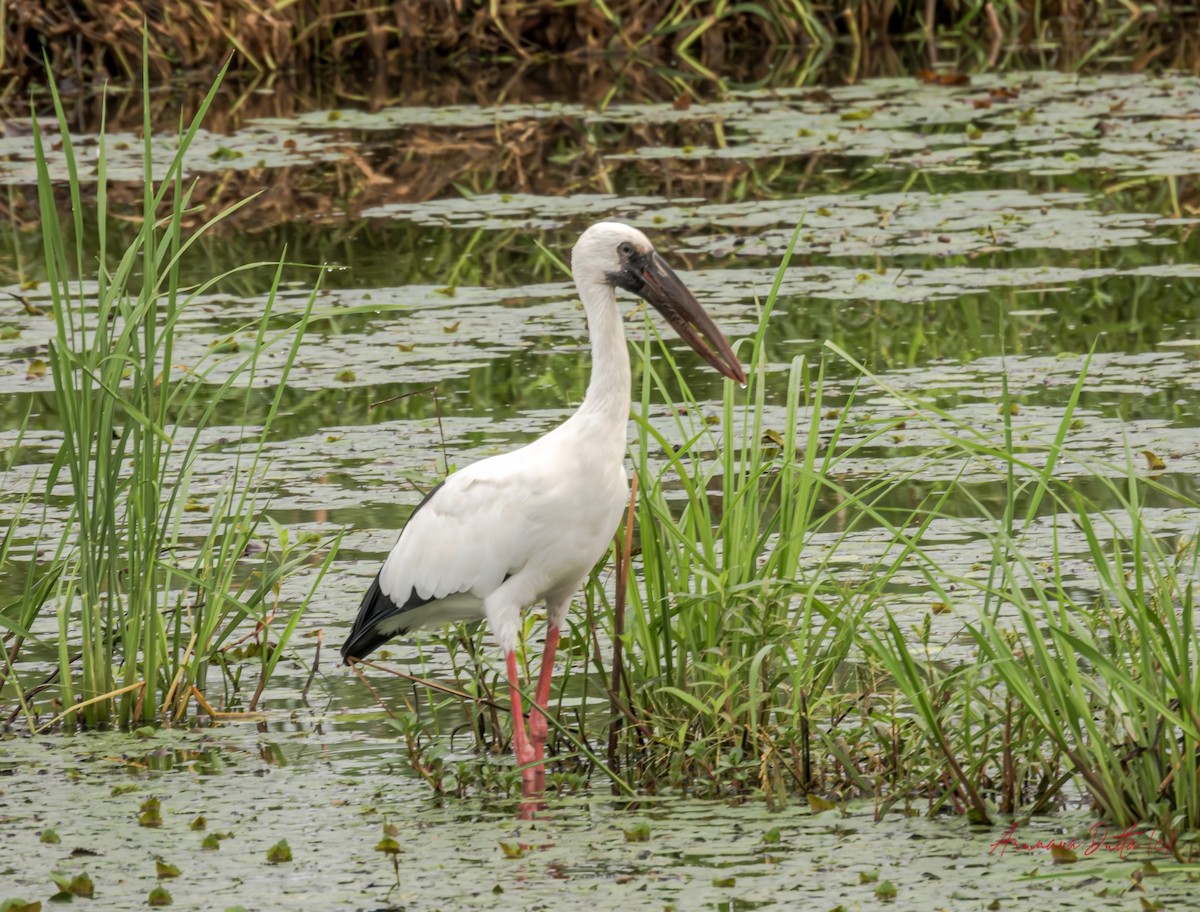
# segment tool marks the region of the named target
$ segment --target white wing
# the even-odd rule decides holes
[[[440,488],[412,515],[379,574],[382,592],[401,605],[414,594],[421,599],[441,599],[457,593],[470,593],[482,600],[525,563],[528,556],[528,542],[535,530],[536,502],[546,497],[538,478],[523,470],[515,452],[476,463],[447,478]]]
[[[616,527],[627,492],[623,461],[596,457],[595,447],[580,446],[579,428],[569,422],[527,447],[475,463],[446,478],[414,511],[362,603],[352,631],[342,649],[342,656],[362,658],[389,638],[414,628],[484,617],[483,601],[511,577],[522,575],[514,583],[514,610],[575,586],[603,554]]]

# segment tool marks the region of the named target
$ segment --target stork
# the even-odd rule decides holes
[[[554,658],[570,600],[608,548],[629,495],[625,461],[631,394],[630,360],[615,290],[631,291],[655,307],[685,342],[722,375],[744,385],[746,375],[726,338],[641,231],[617,222],[600,222],[584,231],[572,251],[572,269],[591,337],[592,375],[582,404],[568,420],[541,438],[517,450],[484,459],[453,473],[429,492],[413,512],[362,601],[354,626],[340,651],[346,666],[364,658],[387,640],[419,628],[484,618],[505,659],[511,698],[514,749],[526,794],[540,792],[544,781],[543,753],[548,731],[547,710]],[[526,733],[515,650],[523,610],[544,601],[548,621],[543,656]]]

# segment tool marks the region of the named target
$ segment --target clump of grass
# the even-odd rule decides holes
[[[990,663],[1003,687],[1041,735],[1062,755],[1070,771],[1080,780],[1106,821],[1116,826],[1150,825],[1168,834],[1200,829],[1200,678],[1195,666],[1200,653],[1194,589],[1200,562],[1200,537],[1171,544],[1154,539],[1140,515],[1139,494],[1134,489],[1119,510],[1092,516],[1081,501],[1064,521],[1077,523],[1088,539],[1089,561],[1101,584],[1097,595],[1088,598],[1064,580],[1060,569],[1066,557],[1056,546],[1048,559],[1055,569],[1048,579],[1028,556],[1019,553],[998,568],[996,588],[1016,611],[1015,622],[1003,622],[986,612],[969,628],[983,659]]]
[[[251,565],[243,558],[259,529],[267,499],[262,442],[269,433],[315,300],[315,288],[301,317],[284,331],[270,330],[283,262],[247,265],[236,270],[273,267],[274,279],[260,318],[238,334],[252,341],[239,356],[212,351],[180,376],[174,351],[178,322],[185,309],[230,274],[217,275],[193,288],[181,287],[180,266],[193,242],[211,225],[248,201],[239,202],[190,234],[183,227],[192,192],[184,183],[184,157],[219,86],[218,78],[179,140],[165,174],[155,172],[148,108],[144,128],[143,219],[134,242],[112,262],[107,249],[105,145],[102,134],[96,160],[98,269],[87,283],[80,170],[57,89],[51,88],[68,171],[73,223],[62,225],[39,123],[34,130],[46,272],[56,327],[49,358],[64,441],[45,484],[50,499],[60,478],[69,483],[72,513],[56,552],[53,597],[58,619],[58,694],[67,724],[131,723],[183,717],[194,697],[204,707],[209,667],[224,642],[250,617],[276,638],[262,653],[257,699],[337,548],[333,542],[302,605],[276,627],[270,627],[281,580],[311,560],[313,546],[290,546],[282,536]],[[191,478],[204,429],[213,423],[218,405],[227,408],[236,384],[244,383],[243,417],[252,406],[258,358],[275,345],[286,349],[284,366],[256,446],[237,456],[221,490],[203,498],[210,526],[201,543],[188,542],[181,533],[183,514],[194,509]],[[13,632],[27,636],[40,601],[31,597]],[[227,373],[220,385],[208,381],[218,367]],[[145,97],[149,97],[148,71],[143,73]]]
[[[910,404],[943,435],[952,451],[995,471],[1006,493],[998,508],[969,499],[989,529],[992,559],[981,575],[954,577],[918,552],[925,577],[947,606],[958,609],[980,662],[947,670],[920,659],[895,620],[889,617],[885,631],[869,633],[869,648],[915,711],[923,736],[953,773],[937,804],[959,791],[972,812],[985,819],[993,811],[1041,810],[1060,802],[1067,788],[1083,789],[1108,824],[1120,828],[1143,824],[1169,835],[1200,829],[1200,677],[1195,670],[1200,644],[1193,591],[1200,571],[1200,535],[1154,535],[1143,515],[1148,492],[1194,512],[1200,505],[1138,473],[1131,452],[1123,465],[1106,464],[1072,449],[1067,442],[1088,370],[1085,364],[1049,441],[1015,443],[1010,396],[1005,382],[999,408],[1005,424],[999,440],[957,423],[947,413],[914,399]],[[1100,483],[1107,506],[1085,498],[1055,470],[1072,463]],[[1064,541],[1083,536],[1090,583],[1080,584],[1078,572],[1065,569],[1081,555]],[[1044,508],[1050,512],[1041,539],[1030,536]]]

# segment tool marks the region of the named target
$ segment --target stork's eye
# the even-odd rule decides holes
[[[618,253],[623,257],[630,257],[635,253],[633,245],[628,242],[622,242],[617,249]]]

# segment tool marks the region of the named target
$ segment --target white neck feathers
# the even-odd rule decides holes
[[[578,288],[586,314],[592,349],[592,365],[590,382],[580,412],[602,413],[624,426],[629,416],[631,389],[630,363],[623,323],[612,286],[605,281],[590,279],[579,281]]]

